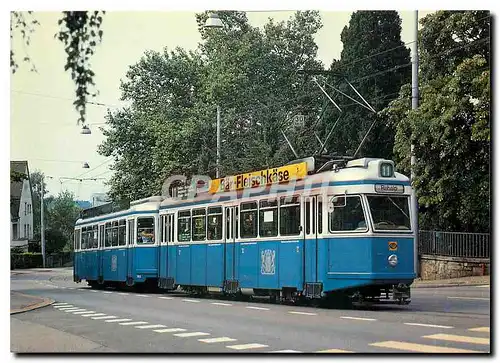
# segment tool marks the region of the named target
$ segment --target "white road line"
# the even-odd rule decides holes
[[[80,316],[87,317],[91,317],[98,316],[107,315],[103,313],[94,313],[92,314],[88,314],[82,315]]]
[[[237,350],[253,349],[260,348],[264,348],[269,346],[267,345],[255,343],[252,343],[250,344],[234,345],[230,346],[226,346],[226,348]]]
[[[69,310],[77,308],[73,306],[72,307],[68,307],[56,308],[61,311]]]
[[[170,300],[174,299],[171,297],[167,297],[161,296],[157,298],[163,299]]]
[[[490,327],[476,327],[478,328],[473,328],[467,329],[470,331],[481,332],[485,332],[490,333]]]
[[[122,295],[124,295],[125,296],[130,294],[128,293],[121,292],[117,294]]]
[[[270,353],[301,353],[301,351],[291,350],[281,350],[277,351],[273,351]]]
[[[428,327],[435,328],[440,328],[449,329],[454,328],[453,326],[449,326],[437,325],[430,324],[412,323],[404,323],[405,325],[416,326]]]
[[[434,335],[422,336],[422,338],[425,338],[437,340],[451,341],[455,342],[468,343],[476,344],[489,345],[490,343],[490,339],[488,338],[483,338],[475,337],[444,334],[432,334]]]
[[[149,324],[148,322],[140,321],[131,321],[133,322],[128,322],[120,323],[120,325],[126,325],[124,326],[132,325]]]
[[[111,294],[114,292],[110,291],[101,291],[102,293],[107,294]]]
[[[138,294],[134,295],[136,296],[143,297],[150,297],[148,295]]]
[[[216,303],[212,303],[210,304],[221,306],[232,306],[232,304],[226,303],[222,303],[214,302]]]
[[[62,286],[59,288],[65,289],[67,288]],[[47,285],[47,286],[52,287],[51,285]]]
[[[95,311],[90,311],[86,310],[86,311],[77,312],[73,312],[73,314],[78,315],[84,314],[88,314],[95,313]]]
[[[258,307],[250,306],[245,307],[248,309],[261,310],[271,310],[268,308]]]
[[[368,321],[375,321],[378,319],[370,318],[355,317],[343,316],[339,317],[342,319],[345,319],[357,320]]]
[[[449,295],[448,299],[453,299],[470,300],[484,300],[489,301],[490,299],[491,298],[474,297],[450,297]]]
[[[85,289],[85,291],[89,291],[92,292],[97,293],[100,291],[95,290],[91,290]]]
[[[54,307],[58,307],[69,306],[73,306],[68,303],[56,303],[51,305]]]
[[[235,339],[227,337],[219,337],[217,338],[210,338],[198,339],[198,341],[206,343],[213,343],[228,342],[235,341],[238,339]]]
[[[154,331],[159,333],[163,333],[178,332],[184,331],[187,329],[177,328],[170,328],[166,329],[162,329],[154,330]]]
[[[301,312],[293,311],[289,311],[290,314],[308,315],[317,315],[317,313]]]
[[[201,302],[199,300],[185,299],[182,300],[186,302],[191,302],[196,303]]]
[[[141,329],[145,329],[162,328],[166,328],[166,326],[165,325],[157,324],[155,325],[144,325],[134,327],[136,328]]]
[[[105,322],[123,322],[130,321],[133,319],[122,318],[121,319],[117,319],[105,320]]]
[[[117,318],[117,316],[100,316],[98,317],[92,317],[91,319],[97,320],[110,319]]]
[[[488,288],[491,286],[489,285],[480,285],[475,287],[482,288]]]
[[[68,287],[68,289],[74,290],[76,288]]]
[[[65,312],[69,312],[69,313],[82,311],[86,311],[88,309],[77,308],[73,308],[75,309],[67,309],[63,311]]]
[[[174,334],[174,336],[181,337],[188,337],[203,336],[210,335],[209,333],[199,332],[192,332],[188,333],[182,333]]]
[[[351,351],[343,350],[333,348],[335,349],[330,349],[318,351],[315,353],[354,353]]]

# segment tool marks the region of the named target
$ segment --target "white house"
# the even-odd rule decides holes
[[[21,247],[27,250],[28,248],[28,242],[33,239],[33,228],[34,224],[33,219],[33,202],[32,187],[30,181],[30,176],[27,161],[11,161],[11,195],[10,200],[11,222],[11,247]],[[19,181],[12,181],[12,173],[16,176],[24,176],[25,178]]]

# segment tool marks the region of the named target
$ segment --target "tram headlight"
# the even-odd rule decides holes
[[[389,265],[392,265],[390,266],[395,267],[397,265],[398,261],[397,255],[393,254],[388,257],[388,261]]]

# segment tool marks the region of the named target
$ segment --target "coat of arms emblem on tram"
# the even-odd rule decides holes
[[[274,275],[275,273],[275,250],[266,249],[266,250],[261,251],[261,274],[266,275]]]

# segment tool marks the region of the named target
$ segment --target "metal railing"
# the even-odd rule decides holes
[[[421,230],[419,233],[419,246],[418,251],[419,255],[423,254],[438,255],[454,257],[483,258],[490,258],[490,233],[476,233],[454,232],[428,231]]]

